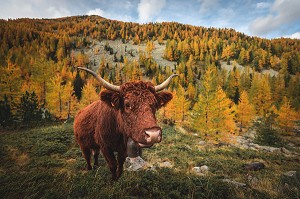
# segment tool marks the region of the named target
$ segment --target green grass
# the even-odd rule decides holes
[[[88,172],[84,171],[85,163],[80,150],[74,139],[72,124],[43,127],[15,132],[0,134],[0,198],[136,198],[240,198],[300,198],[300,182],[299,178],[300,170],[299,160],[276,154],[229,147],[199,146],[200,138],[188,133],[183,133],[173,127],[164,126],[164,137],[161,143],[143,151],[143,157],[150,165],[157,166],[155,171],[145,170],[134,172],[124,171],[123,176],[116,182],[112,182],[110,173],[103,158],[100,158],[100,168]],[[266,169],[258,171],[245,171],[244,165],[256,161],[263,161],[266,165]],[[210,168],[207,176],[199,176],[192,172],[192,167],[206,165]],[[221,180],[225,178],[248,184],[246,187],[236,187]],[[298,178],[290,178],[283,176],[283,173],[290,170],[297,170]],[[164,161],[170,162],[173,166],[169,168],[158,167]],[[253,184],[248,181],[250,175],[258,180]]]

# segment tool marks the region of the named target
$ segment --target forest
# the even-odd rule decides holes
[[[283,135],[287,135],[299,131],[300,105],[300,40],[287,38],[269,39],[248,36],[232,29],[205,28],[172,22],[153,23],[143,24],[124,22],[106,19],[98,16],[76,16],[67,18],[51,19],[18,19],[0,20],[0,123],[3,128],[39,121],[62,121],[71,120],[75,116],[77,111],[94,101],[99,99],[98,94],[102,89],[93,78],[87,74],[76,69],[77,66],[86,67],[96,70],[104,79],[117,85],[130,81],[147,80],[156,84],[161,82],[173,73],[179,74],[179,78],[175,78],[169,89],[173,94],[174,98],[169,104],[158,112],[157,116],[160,121],[170,125],[178,125],[197,133],[204,138],[213,142],[227,142],[235,135],[242,134],[255,124],[267,129],[268,134],[275,131]],[[98,66],[83,50],[90,48],[98,41],[120,41],[124,44],[141,45],[146,45],[146,51],[140,51],[133,61],[124,55],[118,55],[117,50],[106,44],[105,49],[106,53],[115,56],[113,61],[108,60],[103,56]],[[163,59],[173,61],[174,65],[160,65],[154,60],[152,52],[158,45],[165,45]],[[226,70],[221,67],[222,63],[233,66],[233,70]],[[266,70],[276,71],[276,75],[262,73]],[[97,56],[99,52],[96,48],[93,55]],[[238,66],[243,66],[242,71]]]

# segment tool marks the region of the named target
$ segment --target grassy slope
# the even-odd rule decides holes
[[[57,126],[43,127],[12,133],[0,134],[0,198],[295,198],[300,197],[299,193],[300,180],[295,178],[287,179],[282,176],[285,171],[295,170],[300,174],[300,166],[299,161],[274,154],[228,147],[217,148],[211,147],[201,147],[197,144],[201,138],[178,131],[171,127],[164,127],[164,139],[161,143],[150,149],[144,150],[144,159],[154,166],[168,160],[173,166],[172,168],[161,168],[157,166],[156,171],[145,170],[137,172],[125,171],[123,176],[116,182],[111,182],[109,172],[102,157],[100,161],[100,168],[89,172],[84,172],[85,163],[79,148],[75,143],[71,123]],[[266,165],[266,169],[259,171],[247,171],[243,169],[243,164],[254,161],[263,161]],[[197,176],[192,171],[192,167],[206,164],[210,168],[208,176]],[[220,180],[226,178],[245,183],[247,187],[236,187]],[[251,184],[248,180],[249,176],[257,178],[257,182]]]

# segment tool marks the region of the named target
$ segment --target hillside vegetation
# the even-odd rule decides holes
[[[199,143],[202,139],[189,132],[184,132],[176,128],[164,126],[163,141],[151,148],[144,150],[143,158],[148,162],[149,166],[137,171],[125,171],[122,177],[116,182],[111,182],[111,175],[103,157],[100,155],[100,168],[88,172],[84,171],[85,161],[78,146],[75,142],[72,128],[72,124],[64,124],[0,134],[0,157],[1,161],[0,170],[0,192],[1,198],[173,198],[248,198],[299,198],[300,177],[299,179],[300,168],[299,159],[279,153],[274,153],[226,146],[216,147],[207,144],[203,145]],[[255,171],[246,169],[245,165],[257,161],[262,162],[266,165],[265,169]],[[193,167],[207,165],[209,170],[201,175],[194,172]],[[297,175],[290,176],[285,173],[296,170]]]
[[[174,72],[180,75],[169,85],[169,90],[173,92],[174,98],[169,105],[161,110],[157,115],[168,124],[176,124],[186,127],[215,142],[229,142],[228,138],[232,135],[245,132],[256,121],[260,121],[271,130],[286,135],[292,135],[299,131],[300,86],[300,41],[295,39],[274,39],[270,40],[248,36],[231,29],[206,28],[170,22],[145,24],[129,23],[111,20],[96,16],[77,16],[57,19],[28,19],[0,20],[0,68],[1,74],[0,87],[1,127],[7,127],[14,125],[27,124],[33,121],[48,120],[64,120],[73,118],[78,110],[96,100],[101,89],[96,81],[87,74],[76,70],[76,66],[88,67],[96,70],[105,79],[118,85],[128,81],[147,80],[156,84],[161,82]],[[262,73],[265,69],[272,69],[277,75],[272,76]],[[223,70],[224,62],[232,65],[232,70]],[[242,64],[244,70],[238,70]]]

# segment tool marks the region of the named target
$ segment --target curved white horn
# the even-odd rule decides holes
[[[177,76],[178,76],[178,74],[174,74],[172,75],[168,78],[162,83],[156,86],[155,87],[155,91],[157,92],[162,90],[167,87],[170,83],[172,79],[173,78]]]
[[[114,91],[119,92],[121,91],[120,86],[118,86],[111,84],[110,83],[106,81],[102,78],[95,72],[89,69],[81,67],[76,67],[79,69],[84,70],[88,72],[94,76],[99,82],[102,86],[109,90],[110,90]]]

